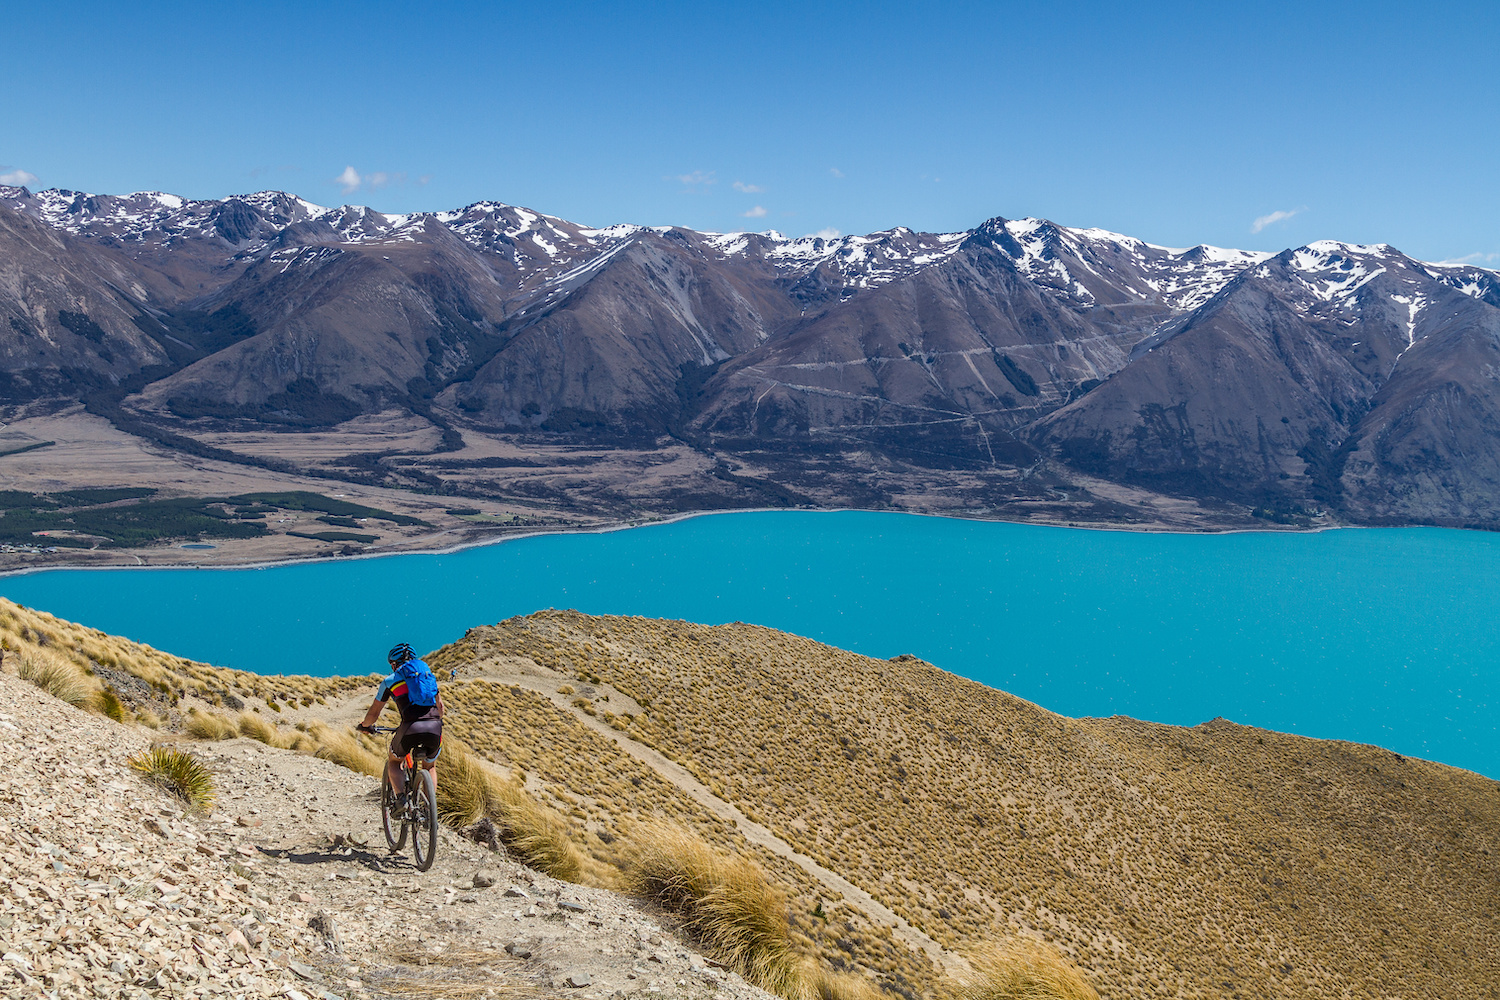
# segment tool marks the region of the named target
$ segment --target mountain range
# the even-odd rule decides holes
[[[452,212],[392,215],[353,205],[327,209],[279,191],[197,202],[158,192],[113,196],[0,186],[0,402],[12,411],[80,401],[127,429],[179,444],[211,429],[262,427],[303,433],[396,408],[439,426],[445,453],[480,436],[637,450],[685,443],[732,471],[748,464],[774,495],[794,498],[818,479],[964,470],[974,506],[995,504],[984,483],[1108,483],[1211,502],[1298,524],[1325,512],[1347,522],[1500,525],[1500,274],[1474,266],[1418,262],[1390,246],[1318,242],[1272,254],[1206,247],[1171,249],[1101,230],[995,217],[966,232],[931,234],[899,228],[862,236],[790,238],[777,233],[704,233],[678,227],[584,226],[523,208],[483,201]]]

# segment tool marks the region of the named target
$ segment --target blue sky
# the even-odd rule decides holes
[[[488,197],[588,223],[684,224],[698,229],[867,232],[900,224],[923,230],[964,230],[993,215],[1046,217],[1071,226],[1101,226],[1174,247],[1204,243],[1273,250],[1321,238],[1389,243],[1426,260],[1467,258],[1500,268],[1500,4],[1280,3],[785,3],[445,3],[48,3],[8,10],[0,174],[42,186],[115,193],[152,188],[200,198],[278,187],[327,205],[350,200],[389,212],[451,208]]]

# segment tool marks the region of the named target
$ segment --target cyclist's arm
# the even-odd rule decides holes
[[[371,704],[363,720],[359,725],[360,728],[367,728],[374,725],[379,718],[387,703],[386,700],[376,698]]]

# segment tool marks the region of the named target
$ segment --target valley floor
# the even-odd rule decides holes
[[[715,457],[668,439],[646,449],[572,447],[466,433],[462,451],[432,454],[433,428],[420,418],[394,413],[362,417],[326,431],[292,433],[203,431],[193,439],[244,459],[229,461],[195,455],[136,437],[78,408],[21,418],[0,427],[0,490],[43,495],[78,489],[139,488],[159,490],[159,497],[226,497],[253,493],[306,491],[418,518],[428,525],[364,524],[356,530],[376,536],[373,542],[306,538],[330,527],[316,522],[316,512],[285,512],[265,522],[270,533],[254,538],[210,538],[187,549],[180,538],[124,547],[85,537],[86,547],[64,546],[46,535],[0,548],[0,572],[40,568],[132,566],[237,566],[461,548],[533,533],[600,530],[723,510],[863,508],[1037,524],[1147,531],[1202,532],[1287,529],[1231,505],[1215,505],[1069,474],[1067,480],[1004,469],[985,471],[895,467],[873,456],[843,455],[836,467],[813,462],[790,468],[760,456]]]

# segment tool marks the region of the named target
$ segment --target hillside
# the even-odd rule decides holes
[[[859,506],[1035,520],[1203,528],[1330,523],[1500,525],[1500,412],[1490,383],[1500,319],[1500,276],[1483,268],[1416,261],[1392,247],[1321,241],[1273,254],[1207,247],[1163,248],[1118,233],[996,217],[959,233],[919,233],[903,228],[833,239],[621,225],[594,227],[491,201],[445,212],[388,215],[360,206],[321,207],[280,191],[195,202],[153,191],[119,196],[0,187],[0,416],[18,423],[16,445],[42,445],[40,420],[84,411],[154,449],[193,497],[211,496],[203,461],[249,466],[281,479],[314,476],[367,487],[482,500],[555,516],[619,519],[710,509]],[[137,485],[79,474],[61,488]]]
[[[665,820],[725,855],[753,861],[787,900],[787,941],[838,981],[845,997],[863,983],[911,1000],[973,974],[967,959],[991,942],[1048,941],[1105,997],[1482,996],[1499,988],[1500,785],[1480,776],[1370,747],[1293,737],[1216,720],[1188,730],[1119,718],[1071,720],[907,657],[877,661],[768,629],[542,612],[473,630],[429,657],[444,679],[457,778],[464,745],[494,773],[507,802],[489,813],[505,837],[535,814],[576,856],[567,878],[604,889],[620,885]],[[121,718],[159,727],[157,739],[194,740],[205,759],[325,780],[340,769],[307,753],[358,765],[360,750],[342,727],[365,707],[371,678],[263,677],[192,663],[6,604],[0,608],[8,665],[39,650],[72,658],[119,695]],[[333,795],[306,783],[279,841],[251,832],[259,844],[296,844],[339,833],[367,842],[374,811],[359,780]],[[457,887],[476,848],[449,837],[442,850],[461,860],[441,877],[449,880],[438,930],[450,945],[485,921],[497,901]],[[78,731],[107,727],[144,746],[146,731],[90,719]],[[386,878],[413,879],[373,855],[360,862]],[[241,732],[286,748],[232,740]],[[556,975],[530,963],[519,976]],[[491,948],[510,939],[485,930]],[[254,794],[253,775],[234,794]]]
[[[947,947],[958,949],[1016,928],[1056,942],[1091,973],[1104,996],[1297,997],[1466,996],[1500,989],[1500,785],[1486,778],[1371,747],[1294,737],[1217,720],[1187,730],[1121,718],[1071,720],[909,658],[881,662],[759,627],[601,618],[551,611],[476,630],[435,657],[445,665],[519,656],[598,687],[627,694],[642,710],[612,719],[808,856],[841,874]],[[611,711],[615,695],[588,708]]]

